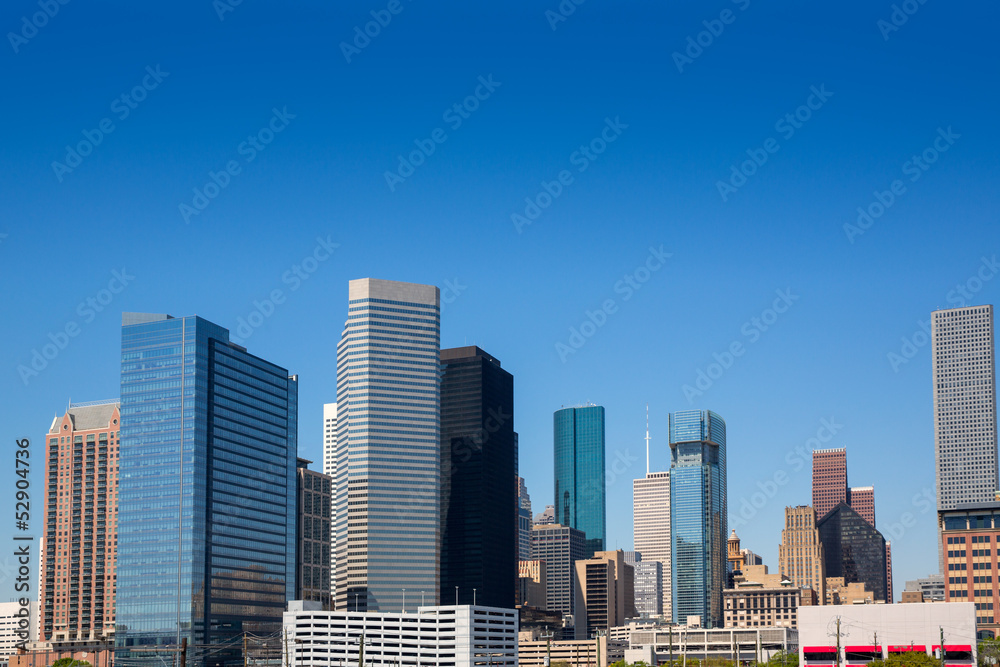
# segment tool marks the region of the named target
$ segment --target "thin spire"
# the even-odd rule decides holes
[[[650,438],[649,434],[648,413],[648,402],[646,405],[646,433],[645,437],[646,445],[646,474],[648,478],[650,471],[650,453],[649,446]]]

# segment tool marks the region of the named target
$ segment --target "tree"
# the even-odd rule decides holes
[[[780,651],[771,656],[771,658],[766,662],[767,667],[798,667],[799,662],[798,653],[796,652],[786,652]]]
[[[1000,660],[1000,639],[994,638],[985,638],[978,644],[978,661],[980,665],[996,665]]]
[[[932,657],[921,651],[913,651],[911,652],[892,654],[885,660],[875,660],[868,663],[868,667],[940,667],[940,661]]]
[[[69,657],[64,658],[60,658],[53,663],[51,667],[92,667],[89,662]]]

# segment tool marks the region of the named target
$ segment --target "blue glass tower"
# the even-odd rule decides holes
[[[604,550],[606,529],[605,498],[605,412],[603,406],[586,406],[560,409],[554,413],[554,463],[555,517],[557,523],[580,530],[586,534],[585,558],[592,557],[595,552]]]
[[[295,549],[297,380],[284,369],[252,355],[229,341],[229,331],[200,318],[124,313],[122,339],[116,635],[116,659],[120,665],[160,666],[170,664],[183,637],[189,645],[188,663],[208,667],[241,659],[243,631],[260,634],[279,631],[285,602],[295,596]]]
[[[669,414],[669,442],[671,450],[670,495],[672,565],[671,579],[673,619],[674,623],[684,623],[689,615],[700,615],[703,628],[723,627],[722,593],[726,584],[727,558],[726,425],[720,415],[710,411],[685,411]]]

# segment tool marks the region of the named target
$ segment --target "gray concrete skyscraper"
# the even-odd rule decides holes
[[[440,597],[440,350],[439,331],[440,293],[437,287],[374,279],[350,280],[348,317],[338,346],[336,463],[335,467],[336,609],[393,612],[403,609],[404,589],[410,592],[410,605],[424,599],[425,604],[438,604]]]
[[[935,454],[938,510],[950,510],[963,503],[993,502],[998,485],[993,309],[989,305],[934,311],[931,324],[934,400]]]

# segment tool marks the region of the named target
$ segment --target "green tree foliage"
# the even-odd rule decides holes
[[[932,657],[921,651],[916,651],[899,654],[891,654],[886,660],[875,660],[868,663],[868,667],[940,667],[941,663],[938,659]]]
[[[81,660],[67,657],[56,660],[51,667],[91,667],[91,663]]]

